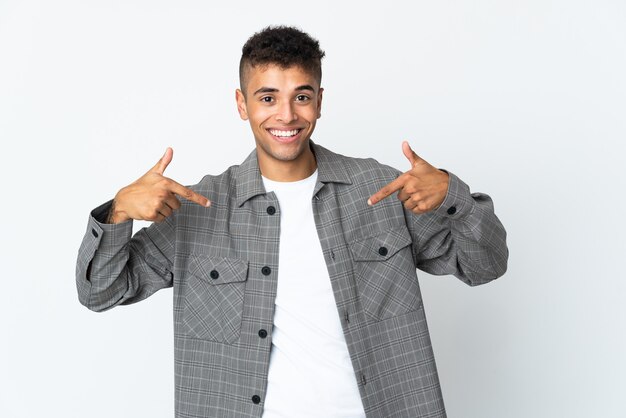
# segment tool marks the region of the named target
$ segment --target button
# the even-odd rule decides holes
[[[453,207],[448,208],[447,212],[449,215],[453,215],[455,214],[457,210],[455,206],[451,206]]]
[[[219,274],[218,271],[214,270],[212,270],[209,275],[210,275],[210,277],[214,280],[219,278]]]
[[[262,267],[261,271],[263,275],[267,276],[271,274],[271,268],[267,266],[263,266],[265,267]]]
[[[386,256],[388,253],[388,249],[385,247],[383,246],[379,248],[378,253],[382,256]]]
[[[261,398],[257,395],[253,395],[252,398],[252,402],[255,404],[259,404],[261,400]]]
[[[93,228],[92,227],[91,233],[92,231],[92,235],[96,238],[98,238],[98,236],[99,236],[97,231]]]
[[[264,339],[265,338],[266,338],[268,333],[267,332],[265,329],[262,329],[258,331],[258,333],[259,337]]]
[[[266,210],[269,215],[274,215],[276,212],[276,208],[273,206],[268,206]]]

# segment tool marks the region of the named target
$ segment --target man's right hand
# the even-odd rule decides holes
[[[163,175],[173,156],[173,150],[168,147],[162,158],[149,171],[136,181],[120,190],[115,197],[108,219],[108,223],[121,223],[131,219],[161,222],[182,205],[176,196],[177,195],[205,207],[210,207],[210,201],[205,197]]]

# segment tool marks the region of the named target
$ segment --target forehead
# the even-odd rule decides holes
[[[299,66],[292,66],[284,68],[274,64],[250,66],[246,69],[247,92],[253,92],[260,88],[264,87],[273,88],[282,91],[293,90],[302,85],[311,85],[315,90],[319,89],[319,83],[311,72],[306,70]]]

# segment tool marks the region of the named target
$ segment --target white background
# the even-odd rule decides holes
[[[350,156],[370,156],[401,169],[409,167],[399,148],[405,138],[422,157],[461,176],[474,190],[490,193],[507,231],[511,256],[506,276],[486,286],[470,288],[454,278],[419,275],[449,417],[625,417],[626,367],[626,283],[624,279],[624,141],[626,137],[626,4],[620,0],[439,1],[395,2],[235,2],[213,6],[207,1],[68,1],[0,0],[0,135],[2,294],[0,305],[0,417],[172,417],[174,396],[171,289],[162,291],[142,303],[96,315],[78,304],[74,281],[75,258],[91,210],[151,167],[170,145],[176,152],[167,174],[182,183],[194,184],[206,173],[216,174],[244,159],[254,146],[248,125],[238,118],[234,100],[241,46],[252,33],[269,24],[295,24],[319,39],[325,52],[323,116],[313,137],[318,143]]]

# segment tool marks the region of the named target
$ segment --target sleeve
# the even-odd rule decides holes
[[[160,289],[172,286],[172,270],[174,254],[175,215],[168,217],[165,221],[140,230],[132,237],[132,220],[119,224],[108,224],[104,223],[110,209],[112,200],[91,211],[86,231],[78,253],[76,271],[76,281],[79,301],[90,310],[100,312],[121,304],[129,304],[145,299]]]
[[[416,267],[428,273],[437,275],[452,274],[467,284],[473,286],[486,283],[503,275],[507,270],[508,250],[506,243],[506,232],[502,224],[495,214],[492,200],[488,195],[481,193],[470,194],[469,186],[452,173],[448,172],[449,176],[448,193],[439,208],[426,214],[417,215],[405,209],[405,215],[414,241],[413,254]]]

